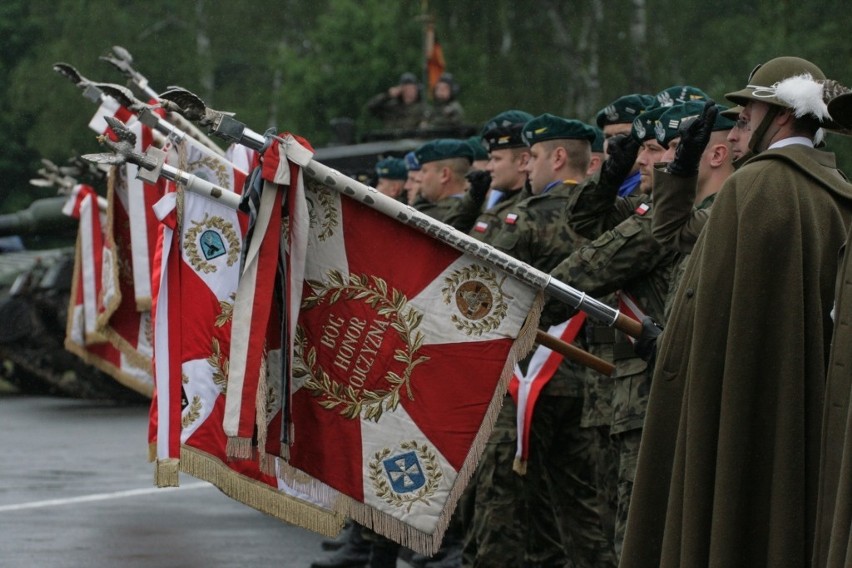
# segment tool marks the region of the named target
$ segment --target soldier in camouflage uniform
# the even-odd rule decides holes
[[[423,200],[420,194],[420,165],[413,150],[404,156],[404,160],[407,171],[407,177],[402,189],[405,191],[408,205],[418,208],[417,204]]]
[[[603,131],[605,143],[605,151],[611,138],[615,136],[629,136],[633,122],[643,111],[647,107],[653,104],[654,99],[651,95],[637,94],[630,94],[618,98],[606,106],[597,113],[595,120],[597,125]],[[638,191],[639,177],[638,166],[634,165],[627,176],[620,182],[620,186],[616,188],[619,196],[625,196],[630,195]]]
[[[660,123],[662,127],[656,131],[657,141],[667,149],[654,171],[654,212],[652,225],[654,237],[665,247],[682,252],[684,256],[675,270],[670,293],[666,303],[665,316],[667,320],[677,286],[684,272],[687,259],[709,215],[717,192],[734,170],[730,143],[726,140],[735,123],[721,113],[728,108],[708,101],[686,103],[672,107],[661,115]],[[677,152],[681,162],[689,160],[689,169],[671,171],[671,165]]]
[[[506,479],[506,483],[521,484],[527,526],[525,535],[512,536],[504,525],[503,540],[513,539],[526,544],[525,565],[555,566],[562,565],[591,566],[611,565],[613,561],[610,548],[601,525],[595,483],[595,465],[589,458],[593,439],[588,430],[580,429],[580,418],[583,407],[583,376],[586,370],[574,363],[563,361],[559,369],[544,388],[535,406],[530,436],[529,459],[525,476]],[[586,175],[594,132],[588,125],[547,114],[536,118],[525,125],[522,134],[532,153],[527,166],[532,196],[510,208],[503,217],[500,231],[490,240],[495,247],[542,270],[548,270],[584,241],[565,224],[564,213]],[[503,441],[501,471],[495,471],[503,480],[514,453],[516,441],[509,439]],[[514,423],[517,410],[508,398],[498,422]],[[480,542],[494,540],[493,527],[481,527]],[[503,556],[490,565],[516,565]],[[554,524],[559,533],[553,535]]]
[[[578,249],[550,272],[554,277],[596,297],[617,292],[623,305],[631,304],[658,321],[662,321],[673,269],[679,258],[678,252],[664,249],[653,237],[651,220],[652,204],[647,196],[636,196],[619,200],[613,188],[586,184],[569,213],[569,221],[573,229],[594,241]],[[610,438],[617,455],[618,484],[607,493],[616,495],[616,502],[611,505],[615,512],[615,552],[620,555],[650,385],[650,370],[647,363],[626,347],[624,335],[615,331],[616,339],[613,349],[616,370],[612,377]],[[634,123],[631,135],[643,145],[637,160],[644,179],[648,174],[647,165],[659,161],[664,149],[653,139],[657,121],[666,108],[662,107],[640,115]],[[571,313],[564,304],[549,301],[541,320],[551,323],[563,320]]]
[[[402,203],[407,203],[407,196],[404,187],[408,177],[408,171],[404,160],[399,158],[391,157],[380,160],[375,167],[375,171],[377,179],[376,188],[379,192],[396,200]]]
[[[372,97],[366,104],[367,110],[374,116],[382,120],[383,128],[390,130],[414,130],[418,128],[426,112],[426,106],[421,98],[421,87],[414,73],[407,72],[402,74],[398,83],[387,90]]]
[[[415,203],[414,207],[421,212],[443,222],[454,216],[461,206],[467,183],[465,176],[469,172],[473,159],[473,152],[470,146],[465,140],[447,139],[438,139],[426,143],[415,150],[415,156],[420,166],[420,195],[422,199]]]
[[[521,139],[521,131],[524,125],[533,118],[532,114],[517,110],[509,110],[501,113],[489,120],[483,128],[481,135],[482,144],[488,151],[488,161],[483,172],[471,172],[468,176],[471,186],[462,199],[461,205],[453,217],[447,222],[481,241],[490,243],[490,238],[501,224],[503,214],[516,203],[530,195],[526,185],[527,176],[525,169],[530,151]]]

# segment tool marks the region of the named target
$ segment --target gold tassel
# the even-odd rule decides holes
[[[228,437],[226,444],[226,454],[228,458],[243,459],[251,459],[253,447],[251,438],[237,437]]]
[[[518,474],[522,476],[526,475],[527,471],[527,461],[520,458],[516,457],[513,464],[513,471]]]
[[[178,459],[168,458],[170,459],[158,460],[155,467],[155,485],[158,487],[179,487],[179,470],[180,462]]]
[[[182,446],[180,465],[181,471],[211,483],[228,496],[253,508],[288,523],[296,525],[329,537],[336,536],[343,527],[344,517],[334,511],[322,508],[312,503],[293,497],[262,482],[244,476],[229,468],[218,459],[194,448]]]

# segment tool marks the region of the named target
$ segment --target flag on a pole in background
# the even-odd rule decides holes
[[[428,79],[429,93],[432,93],[434,88],[442,74],[444,73],[446,66],[442,47],[438,39],[435,31],[433,22],[427,23],[426,38],[426,63]]]
[[[120,327],[116,330],[109,325],[102,326],[99,320],[110,272],[118,269],[115,258],[109,245],[109,230],[103,228],[104,215],[99,204],[101,200],[90,186],[78,186],[73,192],[65,209],[65,213],[80,219],[76,249],[74,271],[66,331],[65,348],[84,360],[108,374],[121,383],[144,395],[151,396],[153,389],[153,378],[151,372],[149,339],[145,333],[147,317],[141,319],[134,309],[132,315],[135,320],[135,329],[131,332]],[[107,222],[114,220],[114,215],[106,214]]]

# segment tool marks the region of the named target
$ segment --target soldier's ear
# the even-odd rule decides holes
[[[728,162],[731,155],[730,148],[727,143],[714,144],[709,149],[710,153],[709,160],[711,167],[719,167]]]
[[[519,167],[522,169],[526,167],[529,161],[530,157],[530,151],[523,151],[518,154],[518,159]]]

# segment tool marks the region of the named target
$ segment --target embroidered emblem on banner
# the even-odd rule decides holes
[[[316,232],[318,240],[324,241],[333,235],[339,224],[338,212],[335,204],[338,202],[334,191],[315,181],[309,180],[306,186],[306,198],[308,210],[310,227],[313,229],[319,228],[320,230]]]
[[[190,173],[221,187],[230,187],[232,183],[230,178],[228,166],[219,158],[214,156],[203,156],[194,160],[188,160],[187,155],[187,145],[180,145],[179,165],[179,169]]]
[[[429,506],[429,499],[435,492],[443,475],[435,452],[425,443],[420,445],[415,441],[401,443],[399,447],[402,451],[396,454],[389,448],[376,452],[368,465],[369,474],[376,496],[393,506],[401,508],[405,507],[408,513],[417,501]]]
[[[410,306],[406,296],[396,289],[389,289],[385,280],[375,276],[348,274],[348,282],[339,271],[331,270],[326,273],[326,281],[307,281],[313,292],[305,295],[301,308],[306,312],[321,305],[329,310],[315,344],[310,344],[303,326],[297,326],[293,377],[316,397],[319,405],[328,410],[335,410],[345,417],[353,420],[360,417],[378,422],[384,411],[394,411],[400,403],[401,392],[414,401],[411,384],[413,369],[430,358],[416,355],[425,338],[418,328],[424,315]],[[381,355],[393,353],[392,361],[388,361]],[[377,358],[381,361],[382,369],[374,368]],[[350,309],[353,303],[361,303],[356,309]]]
[[[507,300],[513,298],[502,291],[502,284],[507,279],[505,275],[499,282],[497,276],[491,269],[474,264],[455,271],[444,279],[445,287],[442,288],[444,303],[455,306],[458,311],[450,316],[457,329],[469,335],[481,335],[498,328],[509,312]]]
[[[184,251],[190,263],[196,271],[206,273],[216,272],[216,266],[209,261],[227,254],[227,265],[231,266],[239,260],[240,254],[240,242],[238,234],[231,223],[218,216],[210,216],[207,213],[202,221],[191,221],[193,226],[187,230],[184,236]]]

